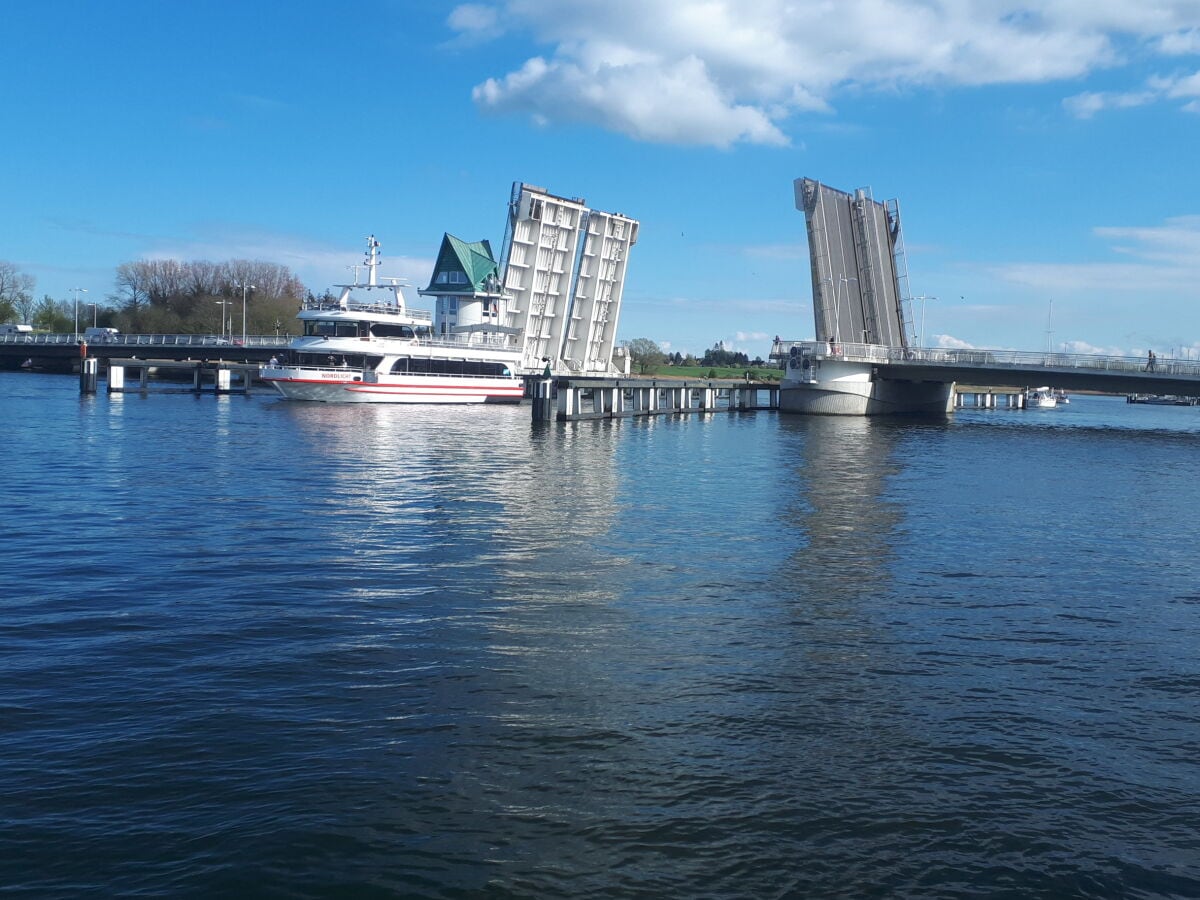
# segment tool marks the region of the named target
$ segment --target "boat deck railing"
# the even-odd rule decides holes
[[[342,307],[337,301],[306,300],[302,305],[302,311],[315,311],[363,313],[387,315],[397,315],[400,311],[394,303],[368,303],[349,301],[348,306]],[[402,313],[416,320],[432,322],[433,315],[429,310],[406,307]]]
[[[498,334],[475,333],[456,335],[423,335],[415,337],[383,336],[374,336],[369,339],[350,336],[334,336],[308,335],[309,344],[297,348],[305,351],[320,350],[327,340],[364,340],[363,347],[356,347],[354,352],[365,351],[374,343],[379,343],[387,347],[387,352],[395,352],[406,347],[426,347],[443,348],[448,350],[479,349],[499,350],[503,349],[514,350],[506,341],[506,336]]]

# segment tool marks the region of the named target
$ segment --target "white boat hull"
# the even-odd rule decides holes
[[[369,373],[364,377],[362,372],[332,373],[327,370],[307,370],[300,368],[263,368],[260,377],[288,400],[347,403],[464,404],[473,403],[521,402],[524,392],[523,382],[518,378],[467,377],[430,375],[416,376],[377,377]]]
[[[1047,388],[1040,388],[1038,389],[1028,390],[1025,395],[1026,409],[1049,409],[1056,408],[1058,401],[1056,396]]]

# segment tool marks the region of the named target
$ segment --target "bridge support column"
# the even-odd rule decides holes
[[[553,381],[549,379],[543,379],[534,382],[533,413],[533,421],[550,421],[554,415]]]
[[[558,417],[561,419],[569,419],[574,418],[578,411],[579,401],[579,389],[572,386],[560,386],[558,392]]]
[[[80,374],[80,392],[83,394],[94,394],[97,390],[99,359],[92,357],[81,359]]]

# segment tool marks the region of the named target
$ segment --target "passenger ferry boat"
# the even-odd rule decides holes
[[[306,301],[298,315],[304,329],[283,354],[260,369],[260,377],[287,399],[332,402],[411,403],[453,403],[520,402],[525,388],[519,370],[522,354],[520,348],[507,345],[504,330],[490,325],[437,334],[431,312],[407,306],[401,279],[387,278],[383,285],[378,274],[379,242],[370,236],[363,265],[369,273],[365,284],[342,285],[337,301]],[[371,297],[381,291],[385,297]]]

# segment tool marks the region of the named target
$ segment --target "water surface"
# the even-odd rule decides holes
[[[0,523],[0,887],[17,897],[251,894],[269,896],[1200,897],[1200,668],[1195,655],[1200,596],[1194,549],[1200,539],[1200,408],[1142,407],[1086,396],[1054,411],[962,411],[949,423],[790,417],[761,413],[532,425],[528,407],[348,407],[181,393],[80,398],[74,378],[0,372],[5,514]]]

